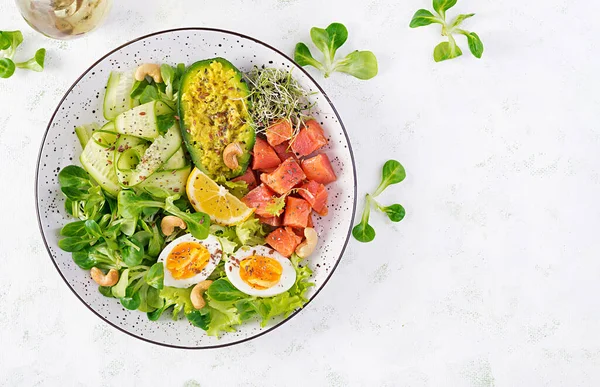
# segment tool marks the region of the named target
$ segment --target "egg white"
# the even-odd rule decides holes
[[[273,249],[263,246],[248,247],[246,246],[241,248],[235,253],[230,255],[225,263],[225,269],[227,277],[232,284],[239,290],[244,293],[252,296],[261,297],[271,297],[282,293],[290,289],[294,284],[296,280],[296,272],[290,260]],[[277,284],[267,289],[258,289],[254,288],[248,284],[241,278],[239,262],[253,255],[264,256],[277,260],[283,268],[280,280]]]
[[[222,257],[221,244],[216,236],[210,235],[205,239],[201,240],[195,238],[190,234],[186,234],[170,242],[162,251],[159,256],[158,261],[163,263],[164,273],[164,286],[167,286],[181,288],[187,288],[209,277],[211,273],[215,270]],[[206,247],[211,256],[207,264],[200,273],[190,278],[182,279],[175,279],[167,268],[166,265],[166,259],[175,247],[184,242],[195,242],[201,244]]]

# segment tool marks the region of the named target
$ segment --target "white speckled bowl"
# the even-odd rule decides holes
[[[69,219],[64,209],[64,199],[60,192],[57,178],[58,170],[78,161],[80,147],[74,132],[75,127],[85,123],[102,122],[102,98],[110,70],[131,69],[144,62],[192,63],[198,60],[221,56],[226,58],[243,71],[251,69],[253,65],[279,66],[294,69],[295,76],[304,87],[317,92],[314,97],[317,103],[314,115],[322,124],[331,142],[325,150],[332,161],[338,180],[329,186],[330,207],[329,216],[314,220],[320,238],[318,248],[307,264],[314,270],[313,281],[316,285],[308,295],[311,300],[317,295],[333,273],[343,253],[349,238],[356,205],[356,180],[353,156],[347,134],[334,107],[318,84],[301,68],[281,52],[253,38],[227,31],[198,28],[189,28],[160,32],[139,38],[116,49],[101,58],[78,79],[60,102],[49,123],[41,148],[37,167],[36,190],[37,206],[40,229],[48,251],[59,273],[78,298],[98,316],[116,328],[133,336],[156,344],[189,349],[219,347],[239,343],[261,335],[280,325],[285,321],[273,321],[265,328],[260,328],[257,322],[246,323],[233,333],[226,334],[219,339],[207,336],[203,330],[193,327],[185,320],[173,322],[167,314],[157,322],[148,321],[144,313],[124,309],[117,300],[103,297],[97,290],[88,273],[74,264],[69,253],[61,251],[57,245],[59,230]],[[296,315],[297,311],[287,319]]]

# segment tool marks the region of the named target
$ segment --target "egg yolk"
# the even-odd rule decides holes
[[[169,254],[166,260],[166,267],[171,273],[174,279],[185,279],[190,278],[201,272],[208,263],[211,257],[209,251],[201,244],[194,242],[185,242],[177,245],[173,249]]]
[[[242,280],[255,289],[267,289],[272,287],[279,283],[283,269],[281,264],[275,259],[263,256],[258,256],[254,255],[240,261],[240,276]]]

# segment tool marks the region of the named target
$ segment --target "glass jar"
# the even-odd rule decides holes
[[[70,39],[78,37],[93,30],[103,22],[107,16],[112,6],[112,0],[16,0],[16,3],[22,15],[28,24],[41,33],[49,37],[59,39]]]

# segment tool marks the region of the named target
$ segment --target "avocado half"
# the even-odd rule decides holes
[[[183,139],[194,164],[213,179],[220,181],[242,175],[246,170],[250,159],[256,136],[248,109],[248,97],[250,92],[241,72],[230,62],[222,58],[214,58],[197,62],[188,67],[181,80],[179,95],[178,108]],[[222,155],[226,146],[237,141],[244,151],[238,158],[239,167],[233,171],[224,164]]]

